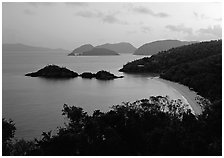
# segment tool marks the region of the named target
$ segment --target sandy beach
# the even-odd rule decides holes
[[[184,99],[186,99],[189,104],[192,108],[196,115],[197,114],[201,114],[202,112],[202,110],[200,106],[195,99],[197,95],[197,93],[189,89],[188,87],[178,83],[162,79],[158,77],[154,77],[154,79],[162,82],[167,84],[176,90],[182,95]]]

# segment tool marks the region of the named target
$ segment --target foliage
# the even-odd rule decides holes
[[[11,151],[11,141],[14,136],[16,129],[15,125],[12,120],[6,120],[4,117],[2,120],[2,151],[3,155],[10,155]]]
[[[182,143],[187,143],[185,144],[189,151],[193,150],[194,144],[197,151],[192,153],[203,153],[203,151],[209,155],[216,155],[217,153],[221,154],[221,150],[222,142],[221,140],[222,136],[221,131],[222,133],[222,40],[216,40],[218,41],[203,42],[171,49],[170,50],[161,52],[148,58],[139,59],[132,62],[126,63],[120,71],[132,73],[159,73],[161,78],[162,78],[183,84],[194,90],[207,99],[196,98],[204,110],[203,114],[199,116],[196,122],[201,123],[195,127],[193,121],[191,125],[196,128],[194,133],[197,133],[198,137],[196,141],[190,133],[185,134],[182,136],[190,136],[188,140],[183,140]],[[198,144],[199,143],[203,142],[204,140],[204,144]],[[193,147],[191,143],[194,143]],[[196,143],[200,147],[197,147]],[[210,101],[206,100],[209,99]]]
[[[221,112],[217,105],[204,106],[206,107],[203,114],[198,116],[194,115],[188,105],[182,103],[181,100],[171,100],[167,97],[158,96],[147,99],[139,100],[132,103],[128,102],[118,105],[113,106],[111,110],[105,113],[96,110],[91,116],[78,107],[65,105],[61,113],[67,117],[68,121],[65,127],[59,128],[56,135],[52,135],[51,132],[43,132],[43,137],[41,140],[31,141],[26,141],[22,140],[18,141],[12,145],[10,155],[45,155],[51,156],[55,155],[59,156],[72,155],[144,155],[221,155]],[[221,104],[221,102],[217,102],[216,104]]]
[[[60,67],[56,65],[49,65],[45,66],[45,67],[41,69],[36,72],[26,74],[25,76],[37,77],[52,78],[73,78],[78,76],[78,73],[72,71],[64,67]]]
[[[2,120],[2,130],[3,128],[2,133],[2,140],[3,142],[10,141],[11,141],[11,140],[14,136],[16,128],[15,129],[15,125],[12,120],[8,120],[8,122],[4,117]]]
[[[221,155],[221,140],[221,124],[220,115],[216,115],[221,113],[219,110],[211,112],[211,106],[206,106],[208,107],[203,115],[197,116],[193,115],[190,107],[179,100],[175,101],[165,97],[158,96],[140,100],[131,103],[127,102],[120,105],[113,106],[109,112],[103,113],[98,110],[95,111],[92,116],[87,115],[82,108],[65,106],[64,104],[63,115],[66,115],[69,121],[66,127],[59,129],[57,135],[51,136],[50,133],[44,135],[43,139],[38,142],[40,146],[41,152],[45,155]],[[213,122],[213,120],[219,118],[219,122]],[[216,131],[213,130],[216,125]]]
[[[206,58],[205,59],[197,60],[192,62],[180,64],[176,66],[174,66],[165,72],[160,75],[160,77],[169,80],[181,83],[193,89],[201,95],[211,100],[212,101],[222,98],[222,56],[221,54],[217,54]]]
[[[137,60],[130,62],[123,66],[123,67],[120,71],[124,72],[135,73],[149,72],[152,73],[161,73],[166,71],[172,67],[177,65],[194,61],[209,57],[210,56],[218,54],[221,54],[222,50],[222,40],[214,40],[216,41],[212,41],[197,43],[193,44],[179,47],[170,49],[166,51],[163,51],[151,56],[152,57],[147,57]]]
[[[163,78],[182,83],[192,88],[213,102],[199,97],[197,98],[204,110],[201,115],[194,115],[189,105],[184,104],[179,100],[171,100],[167,97],[158,96],[136,101],[132,103],[128,102],[118,105],[113,106],[111,110],[105,113],[97,110],[90,116],[81,108],[73,106],[64,105],[62,114],[67,117],[68,121],[65,127],[59,128],[57,134],[53,135],[49,132],[43,132],[43,139],[32,141],[17,140],[14,142],[11,141],[14,136],[15,130],[14,122],[2,119],[3,125],[3,155],[55,155],[59,156],[70,155],[124,155],[128,156],[139,155],[166,155],[197,156],[222,155],[222,108],[221,87],[222,83],[221,68],[222,63],[221,56],[221,41],[210,41],[172,49],[167,52],[162,52],[149,58],[144,58],[128,64],[123,68],[130,72],[159,72]]]
[[[159,53],[148,58],[139,59],[132,62],[126,63],[120,71],[132,73],[159,73],[161,78],[162,78],[183,84],[193,89],[197,92],[204,97],[214,101],[221,98],[222,91],[221,87],[222,83],[222,40],[217,40],[215,41],[203,42],[175,48],[165,51]]]

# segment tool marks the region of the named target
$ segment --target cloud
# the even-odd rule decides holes
[[[35,15],[36,13],[28,9],[25,9],[23,12],[28,15]]]
[[[152,11],[144,7],[136,7],[132,9],[134,10],[134,11],[139,13],[146,14],[151,14],[152,12]]]
[[[221,39],[222,37],[222,29],[220,25],[215,25],[212,27],[210,26],[206,28],[202,28],[197,30],[194,34],[189,34],[186,36],[185,37],[186,40],[192,40],[201,41],[212,40]]]
[[[198,19],[202,20],[206,20],[211,19],[217,21],[222,21],[222,18],[213,18],[208,16],[204,14],[196,13],[198,12],[193,12],[193,14],[198,21]]]
[[[102,19],[104,21],[102,22],[113,24],[115,23],[120,24],[124,24],[124,25],[128,24],[128,23],[117,18],[116,17],[115,15],[110,14],[108,15],[104,15]]]
[[[193,12],[194,16],[197,18],[199,18],[199,16],[197,12]]]
[[[209,17],[204,14],[201,14],[194,11],[193,14],[196,19],[201,19],[202,20],[207,19],[211,19]]]
[[[201,19],[206,19],[204,20],[209,19],[211,18],[205,15],[206,14],[202,14],[200,15]]]
[[[52,6],[56,4],[55,2],[28,2],[26,3],[34,7],[45,6]]]
[[[102,20],[105,22],[110,23],[119,23],[119,21],[115,16],[111,15],[107,15],[105,16],[104,16]]]
[[[75,7],[85,7],[89,5],[89,3],[85,2],[66,2],[64,3],[68,6]]]
[[[169,17],[170,16],[166,13],[162,12],[156,13],[151,10],[148,8],[140,6],[141,7],[133,7],[133,11],[138,13],[152,15],[150,16],[165,18],[165,17]]]
[[[222,18],[214,18],[215,21],[222,21]]]
[[[217,37],[221,37],[222,35],[222,29],[220,25],[216,25],[212,27],[210,26],[207,28],[202,28],[197,31],[198,32],[202,34],[209,34],[213,35]]]
[[[144,33],[150,32],[151,30],[151,28],[146,26],[142,27],[141,26],[141,31]]]
[[[75,15],[86,18],[97,18],[102,17],[103,14],[100,12],[94,11],[96,12],[86,11],[80,11],[76,13],[75,14]]]
[[[137,31],[135,30],[128,30],[130,31],[126,31],[127,36],[128,35],[132,35],[137,33]]]
[[[79,16],[85,18],[95,18],[99,19],[105,23],[114,24],[122,24],[124,25],[129,24],[125,21],[123,21],[117,18],[115,14],[115,13],[106,14],[98,11],[80,11],[74,14],[77,16]]]
[[[166,28],[172,31],[176,32],[180,32],[188,34],[192,34],[192,28],[188,27],[186,27],[182,24],[180,25],[175,25],[177,26],[173,25],[167,25]]]

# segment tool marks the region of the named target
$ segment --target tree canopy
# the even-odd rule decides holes
[[[62,113],[68,119],[66,126],[59,128],[57,134],[53,135],[49,132],[43,132],[43,138],[40,140],[36,140],[32,143],[28,142],[28,145],[24,145],[24,142],[19,142],[19,144],[23,144],[24,149],[16,150],[18,147],[18,143],[14,144],[11,151],[21,151],[20,153],[16,152],[10,154],[25,155],[58,155],[56,156],[73,155],[109,155],[107,156],[116,155],[186,155],[221,155],[221,112],[217,105],[206,105],[203,114],[198,116],[193,114],[190,107],[179,100],[171,100],[167,97],[158,96],[140,100],[131,103],[129,102],[113,106],[111,110],[107,112],[103,112],[96,110],[92,115],[88,115],[82,108],[73,106],[64,105]],[[219,101],[215,104],[221,104]]]

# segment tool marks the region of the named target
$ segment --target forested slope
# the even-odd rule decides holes
[[[196,91],[201,95],[211,100],[221,99],[222,71],[222,40],[203,42],[171,49],[167,51],[161,52],[148,58],[139,59],[132,62],[126,63],[120,71],[130,73],[159,73],[161,78],[173,81],[178,82],[192,88]]]

